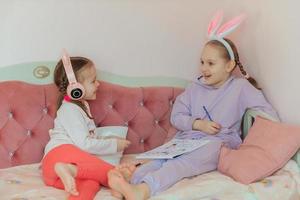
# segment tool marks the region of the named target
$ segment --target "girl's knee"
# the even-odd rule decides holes
[[[215,153],[219,152],[222,145],[223,144],[223,140],[222,140],[218,138],[210,138],[208,143],[206,144],[206,148],[209,149],[210,152],[217,152]]]

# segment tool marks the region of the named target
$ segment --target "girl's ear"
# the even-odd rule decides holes
[[[229,60],[225,68],[225,70],[229,73],[233,71],[236,65],[236,62],[233,60]]]

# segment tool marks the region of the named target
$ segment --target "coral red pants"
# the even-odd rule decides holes
[[[108,186],[107,174],[109,170],[113,169],[114,166],[88,153],[73,145],[69,144],[65,144],[57,147],[48,152],[44,158],[42,162],[42,173],[44,181],[47,185],[55,187],[60,189],[64,189],[63,184],[60,179],[56,174],[54,168],[55,164],[58,162],[73,164],[77,166],[77,174],[75,178],[76,182],[77,189],[79,193],[79,196],[70,195],[68,200],[93,200],[94,197],[99,190],[101,185]]]

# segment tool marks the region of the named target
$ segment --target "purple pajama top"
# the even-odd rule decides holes
[[[249,108],[265,112],[278,119],[277,113],[266,99],[261,91],[252,86],[246,79],[230,76],[228,80],[220,87],[216,88],[206,85],[202,82],[202,78],[198,78],[187,87],[184,92],[177,97],[171,113],[171,124],[179,130],[176,135],[176,138],[189,139],[200,139],[207,136],[212,137],[220,137],[230,148],[237,148],[242,142],[240,137],[241,133],[241,122],[244,112]],[[222,128],[220,129],[219,133],[212,135],[196,130],[192,130],[192,125],[195,119],[203,119],[210,120],[203,108],[204,105],[212,119],[212,120],[220,124]]]

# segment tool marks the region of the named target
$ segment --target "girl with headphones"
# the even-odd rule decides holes
[[[95,131],[96,127],[87,100],[96,100],[96,92],[99,85],[96,75],[96,69],[92,61],[83,57],[69,57],[65,51],[63,56],[56,66],[54,73],[54,81],[60,93],[58,98],[57,113],[54,122],[54,128],[49,130],[50,140],[45,148],[45,153],[42,162],[42,173],[44,182],[48,185],[64,190],[70,194],[68,199],[72,199],[92,200],[101,187],[99,185],[108,186],[107,172],[116,167],[106,162],[97,156],[114,153],[122,151],[129,146],[130,142],[124,139],[116,138],[103,139],[96,136]]]

